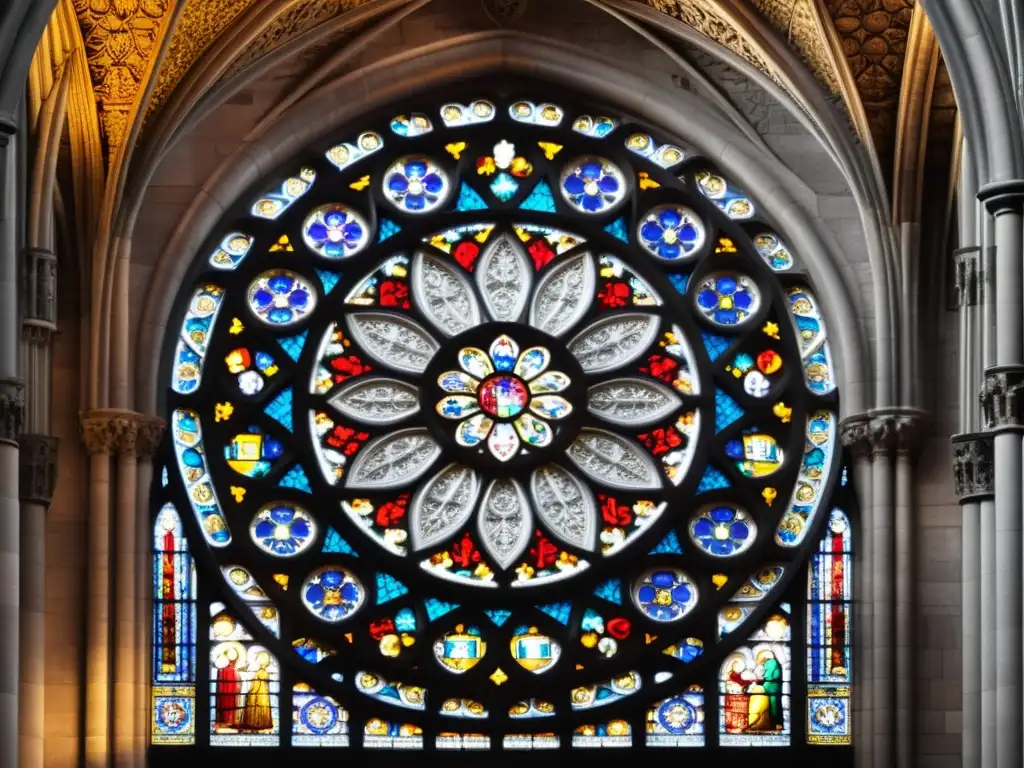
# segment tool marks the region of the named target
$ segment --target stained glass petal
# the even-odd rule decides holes
[[[416,551],[435,546],[455,533],[469,520],[477,501],[481,483],[479,475],[471,468],[458,464],[451,464],[427,481],[414,496],[410,506],[410,532],[412,548]]]
[[[633,361],[647,350],[658,335],[660,321],[657,316],[639,313],[622,313],[603,318],[593,323],[569,342],[568,348],[587,373],[600,373],[621,367]]]
[[[518,482],[509,478],[492,481],[484,496],[477,517],[477,527],[482,546],[501,569],[508,569],[521,555],[528,545],[533,528],[531,508],[524,491]]]
[[[550,464],[536,470],[531,477],[531,494],[537,516],[555,536],[568,544],[588,551],[593,550],[596,544],[597,524],[597,506],[593,494],[583,482],[569,471],[556,464]]]
[[[531,260],[517,240],[506,233],[492,242],[481,257],[475,270],[477,284],[488,312],[492,319],[501,322],[517,322],[522,315],[531,291],[533,271]]]
[[[479,411],[479,405],[476,397],[461,395],[451,395],[440,400],[436,406],[436,410],[438,414],[445,418],[454,420],[462,419]]]
[[[513,426],[507,423],[497,423],[488,438],[488,447],[493,456],[500,461],[508,461],[519,452],[520,440]]]
[[[456,431],[456,441],[461,445],[465,447],[474,447],[487,438],[494,424],[493,420],[484,414],[478,413],[460,424]]]
[[[551,359],[551,354],[549,350],[543,347],[532,347],[523,351],[515,365],[514,373],[528,382],[544,371],[550,363]]]
[[[529,384],[530,391],[534,394],[539,394],[560,392],[567,388],[571,382],[568,376],[563,373],[555,371],[550,371],[540,375]]]
[[[549,444],[553,438],[553,431],[547,424],[528,413],[524,413],[514,421],[514,426],[520,437],[528,445],[537,448],[543,447]]]
[[[567,451],[567,455],[580,470],[597,483],[621,489],[659,489],[661,485],[660,473],[647,452],[638,444],[628,439],[604,430],[584,429]]]
[[[620,378],[599,383],[591,387],[588,393],[588,408],[592,413],[615,425],[642,427],[664,419],[682,405],[682,400],[672,389],[659,383],[648,380],[628,378]]]
[[[482,379],[495,372],[488,355],[484,351],[474,347],[467,347],[459,351],[459,363],[463,370],[471,376],[477,379]]]
[[[508,371],[512,370],[519,355],[519,345],[510,337],[504,334],[495,339],[490,348],[490,356],[495,369],[499,371]]]
[[[349,488],[372,489],[393,488],[413,482],[425,473],[441,453],[441,448],[427,430],[421,427],[394,432],[377,438],[365,446],[356,456],[351,465],[345,484]]]
[[[438,384],[444,391],[455,394],[465,393],[466,394],[474,394],[479,386],[479,382],[468,374],[460,371],[449,371],[440,375],[438,379]]]
[[[556,264],[539,282],[530,310],[530,324],[551,335],[560,336],[573,327],[587,311],[593,299],[596,283],[596,272],[592,257],[586,253],[582,253]]]
[[[424,328],[411,319],[384,312],[360,312],[348,315],[347,322],[350,335],[369,356],[382,365],[404,372],[422,373],[439,345]]]
[[[445,336],[453,336],[479,324],[481,320],[480,310],[471,285],[464,275],[450,263],[431,255],[420,252],[415,257],[411,287],[415,304]]]
[[[359,379],[347,384],[332,397],[330,402],[338,412],[345,416],[365,423],[378,424],[393,424],[414,414],[419,411],[419,391],[414,385],[394,379],[373,377],[368,379]]]
[[[572,412],[573,408],[572,404],[564,398],[558,395],[543,395],[533,399],[530,404],[530,409],[537,415],[543,418],[555,420],[564,418]]]

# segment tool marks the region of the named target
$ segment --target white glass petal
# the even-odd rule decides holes
[[[665,418],[681,405],[682,401],[674,391],[665,385],[647,380],[627,378],[620,378],[599,383],[590,388],[588,394],[588,410],[601,418],[616,425],[643,427]]]
[[[504,334],[495,339],[491,346],[489,351],[491,360],[493,365],[496,370],[504,372],[511,371],[515,365],[517,359],[519,355],[519,346],[513,339]]]
[[[485,493],[477,517],[478,531],[482,546],[499,567],[506,569],[516,561],[528,545],[533,527],[531,509],[524,490],[515,480],[501,479],[492,482]]]
[[[341,415],[367,423],[380,424],[392,424],[416,413],[420,409],[418,389],[413,385],[406,382],[388,378],[356,379],[345,386],[329,401]]]
[[[659,470],[643,447],[633,441],[603,430],[593,429],[584,429],[567,451],[567,455],[584,473],[597,482],[608,486],[625,489],[659,489],[661,485]]]
[[[412,547],[416,551],[433,546],[456,532],[470,519],[479,494],[480,486],[480,476],[467,466],[451,464],[424,483],[414,496],[410,506],[410,531]]]
[[[596,286],[596,271],[590,254],[584,253],[572,257],[554,266],[540,281],[530,309],[530,324],[551,335],[560,336],[574,326],[586,312],[592,302]]]
[[[497,423],[488,438],[488,446],[492,455],[500,461],[508,461],[518,453],[520,446],[520,440],[513,426],[507,423]]]
[[[528,382],[544,371],[550,363],[551,359],[551,354],[549,350],[543,347],[531,347],[524,351],[519,357],[514,369],[514,373]]]
[[[553,431],[549,425],[528,413],[525,413],[515,420],[514,425],[521,439],[528,445],[532,447],[543,447],[549,444],[553,438]]]
[[[438,348],[438,344],[424,328],[414,321],[404,317],[384,312],[361,312],[347,316],[347,322],[350,335],[364,351],[378,363],[397,370],[422,373]]]
[[[463,370],[472,376],[478,379],[482,379],[494,372],[493,367],[488,356],[484,351],[474,347],[468,347],[459,351],[459,363]]]
[[[570,545],[587,550],[593,550],[596,543],[597,521],[597,507],[593,495],[587,486],[570,472],[558,465],[551,464],[535,470],[531,479],[531,494],[537,515],[554,535]]]
[[[346,478],[346,486],[350,488],[375,489],[391,488],[414,481],[427,471],[441,453],[441,448],[425,428],[415,428],[394,432],[377,438],[365,446],[355,457]]]
[[[468,394],[474,394],[479,386],[479,382],[477,380],[465,373],[460,371],[449,371],[440,375],[438,379],[438,384],[444,391],[455,394],[463,393]]]
[[[562,391],[570,385],[571,381],[569,377],[563,373],[555,371],[551,371],[543,374],[529,383],[529,389],[534,394],[538,394],[558,392]]]
[[[415,257],[411,289],[415,304],[445,336],[453,336],[479,324],[481,320],[480,310],[472,288],[464,274],[453,265],[437,257],[420,252]]]
[[[577,359],[586,373],[601,373],[623,366],[633,361],[647,350],[657,337],[660,325],[658,316],[638,313],[624,313],[603,318],[590,325],[574,338],[568,345],[569,350]]]
[[[539,416],[543,418],[555,420],[564,418],[572,412],[573,408],[572,404],[563,397],[556,395],[543,395],[533,399],[530,404],[530,410]]]
[[[456,441],[461,445],[465,447],[472,447],[477,445],[485,439],[486,439],[494,424],[493,419],[481,413],[475,415],[459,424],[456,430]]]
[[[491,243],[480,259],[475,270],[477,284],[487,310],[494,320],[505,322],[519,321],[531,291],[533,270],[531,260],[520,244],[508,234],[503,234]]]
[[[444,398],[438,402],[436,409],[437,413],[445,418],[456,420],[464,418],[473,414],[479,411],[479,406],[476,398],[464,395],[453,395]]]

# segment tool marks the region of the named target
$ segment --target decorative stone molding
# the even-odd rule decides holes
[[[993,481],[994,477],[993,464],[993,438],[990,433],[958,434],[951,438],[953,458],[954,485],[961,502],[993,497],[994,492]]]
[[[26,406],[23,380],[14,378],[0,378],[0,443],[17,444],[24,427]]]
[[[845,450],[849,452],[854,456],[859,458],[870,456],[871,449],[870,432],[870,419],[865,416],[855,416],[843,420],[840,425],[840,438]]]
[[[141,417],[138,427],[138,434],[136,444],[136,453],[140,458],[149,459],[157,452],[166,430],[166,421],[157,417]]]
[[[979,189],[977,195],[978,200],[983,203],[990,214],[995,215],[1012,212],[1020,214],[1024,208],[1024,179],[1014,179],[986,184]]]
[[[955,250],[953,254],[955,273],[956,307],[975,306],[979,301],[979,295],[981,290],[980,275],[980,261],[981,249],[977,246]]]
[[[926,418],[925,412],[910,408],[902,408],[849,417],[840,424],[840,437],[845,449],[857,457],[875,457],[893,452],[906,453],[913,451],[918,445],[922,436]]]
[[[1024,425],[1021,418],[1021,400],[1019,396],[1024,390],[1024,365],[996,366],[987,369],[979,394],[983,417],[987,428],[994,431],[1017,430],[1024,430]]]
[[[89,455],[124,453],[135,453],[138,430],[138,415],[132,412],[115,410],[97,410],[83,413],[80,417],[80,425],[83,442]]]
[[[57,459],[59,442],[57,438],[45,435],[31,434],[23,434],[19,442],[19,491],[20,501],[39,504],[48,508],[51,502],[57,478]]]
[[[509,26],[519,20],[526,11],[528,4],[527,0],[482,0],[482,7],[490,19],[500,26]]]
[[[51,331],[56,330],[57,310],[57,260],[55,254],[48,249],[36,248],[27,248],[24,253],[24,267],[22,271],[22,284],[23,316],[25,325]]]

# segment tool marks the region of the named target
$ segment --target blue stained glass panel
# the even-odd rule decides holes
[[[450,603],[433,598],[429,598],[425,600],[425,607],[430,621],[433,621],[457,609],[460,605]]]
[[[667,275],[669,280],[678,293],[685,294],[689,279],[689,275],[678,273],[671,273]]]
[[[524,210],[530,210],[548,213],[556,213],[556,207],[554,197],[551,189],[545,180],[540,180],[530,194],[519,207]]]
[[[161,487],[167,487],[169,480],[169,475],[167,466],[166,465],[162,467],[161,474]]]
[[[502,172],[495,177],[490,186],[492,194],[502,202],[508,202],[518,191],[519,185],[512,176],[507,173]]]
[[[488,206],[481,196],[467,184],[463,183],[460,192],[456,207],[457,211],[467,211],[486,210]]]
[[[713,490],[728,488],[730,484],[729,480],[718,470],[710,466],[707,466],[699,484],[698,483],[697,494],[704,493]]]
[[[397,234],[401,231],[401,227],[398,224],[391,220],[383,217],[378,224],[378,235],[377,242],[379,243],[383,242]]]
[[[564,625],[568,625],[571,611],[572,603],[568,601],[564,601],[547,605],[538,606],[538,609],[550,616]]]
[[[621,605],[622,601],[622,584],[620,579],[610,579],[603,582],[596,587],[594,594],[601,598],[617,604]]]
[[[325,536],[322,552],[327,553],[334,553],[350,555],[358,558],[358,554],[349,544],[333,527],[329,527]]]
[[[308,493],[312,493],[308,477],[301,465],[296,465],[287,471],[280,481],[278,486],[296,489]]]
[[[380,605],[403,596],[409,592],[408,588],[404,583],[387,573],[378,572],[376,575],[377,595],[377,604]]]
[[[672,529],[648,554],[682,554],[682,550],[677,533]]]
[[[625,243],[629,244],[628,227],[625,217],[621,217],[605,227],[605,231]]]
[[[724,337],[702,332],[701,336],[709,357],[712,362],[716,360],[727,350],[730,345],[730,340]]]
[[[735,400],[721,389],[716,389],[715,394],[715,416],[716,432],[720,432],[744,416],[744,411]]]
[[[298,362],[308,337],[308,331],[305,331],[295,336],[282,338],[278,340],[280,345],[293,361]]]
[[[280,423],[289,431],[293,431],[292,407],[293,397],[292,389],[290,387],[283,390],[265,409],[266,414]]]
[[[511,616],[511,611],[505,610],[487,610],[485,612],[490,619],[498,626],[502,626]]]
[[[317,269],[316,272],[321,282],[323,289],[325,295],[329,295],[341,278],[341,274],[325,270]]]

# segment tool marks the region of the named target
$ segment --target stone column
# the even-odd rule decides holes
[[[841,423],[840,434],[844,450],[852,460],[854,486],[861,501],[859,518],[853,521],[855,528],[853,606],[852,620],[854,645],[853,672],[853,727],[856,734],[854,755],[857,768],[872,768],[873,760],[870,724],[873,704],[872,604],[871,593],[872,554],[871,483],[871,453],[869,429],[870,418],[861,416],[846,419]]]
[[[19,487],[21,502],[20,541],[21,548],[20,589],[20,730],[19,768],[42,768],[44,763],[45,679],[45,546],[46,516],[56,483],[58,438],[37,434],[23,434],[20,441],[20,472]]]
[[[135,414],[113,410],[94,410],[81,415],[82,438],[90,457],[88,571],[89,585],[87,609],[87,627],[85,725],[85,767],[90,768],[108,768],[111,756],[111,699],[110,695],[111,675],[110,615],[111,609],[111,518],[110,459],[126,438],[122,436],[136,429]]]
[[[19,194],[17,179],[17,157],[12,124],[0,120],[0,583],[5,587],[0,592],[0,766],[18,765],[19,671],[19,578],[20,518],[18,442],[23,431],[25,407],[24,388],[19,376],[17,354],[21,332],[18,309],[19,303],[17,276],[17,201]]]
[[[157,417],[143,418],[139,426],[137,445],[138,460],[137,477],[136,575],[136,614],[135,631],[136,667],[136,711],[135,738],[136,766],[145,766],[150,724],[150,701],[151,665],[150,650],[151,644],[153,577],[152,551],[153,531],[150,498],[154,476],[153,458],[162,442],[166,427],[165,421]]]
[[[963,715],[962,766],[983,766],[982,751],[982,676],[983,654],[982,641],[984,629],[982,617],[983,606],[982,581],[982,533],[981,504],[983,500],[991,500],[993,491],[992,436],[984,433],[954,435],[952,440],[954,480],[962,511],[962,601]]]
[[[996,768],[1020,768],[1024,763],[1024,740],[1020,727],[1020,709],[1024,700],[1024,665],[1021,660],[1024,643],[1024,591],[1022,587],[1022,537],[1021,510],[1024,503],[1022,433],[1018,395],[1024,385],[1024,255],[1022,212],[1024,206],[1024,180],[985,185],[977,194],[994,219],[996,270],[994,292],[996,333],[995,346],[995,365],[986,369],[982,396],[986,425],[994,431],[994,479],[996,546],[995,610],[996,614],[996,663],[998,671],[995,706]]]
[[[113,717],[113,765],[117,768],[130,768],[135,763],[135,740],[136,654],[136,633],[137,611],[136,599],[137,537],[136,533],[138,516],[136,484],[138,417],[119,430],[115,506],[114,612],[115,621],[114,640]]]

